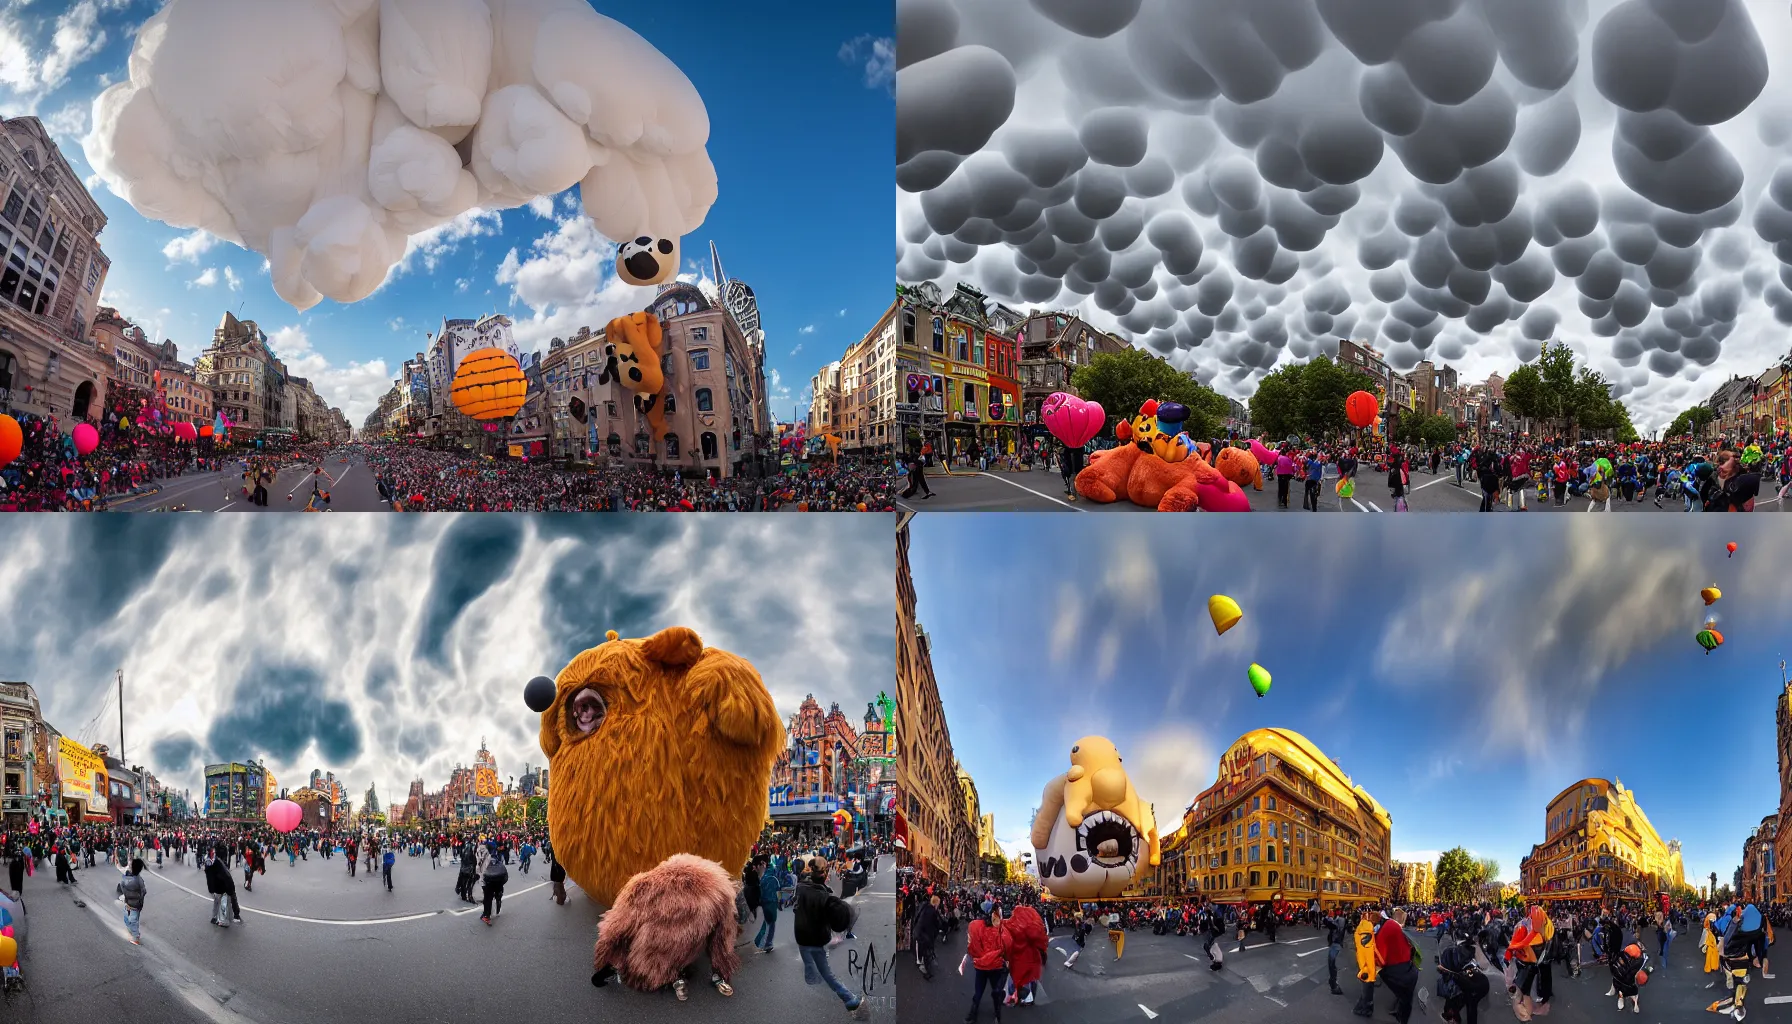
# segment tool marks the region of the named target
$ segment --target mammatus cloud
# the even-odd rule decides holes
[[[411,250],[411,240],[474,210],[519,207],[579,185],[584,211],[598,232],[611,239],[663,238],[674,246],[643,279],[665,281],[678,271],[676,240],[701,224],[716,195],[716,174],[705,149],[709,126],[703,102],[682,72],[636,33],[576,0],[172,0],[137,32],[127,81],[108,88],[94,101],[94,128],[83,144],[89,161],[110,188],[144,215],[178,227],[200,229],[268,256],[276,293],[300,310],[328,298],[349,303],[369,296]]]
[[[1643,428],[1661,425],[1707,390],[1690,386],[1705,373],[1754,372],[1783,353],[1792,306],[1792,100],[1768,83],[1792,77],[1792,30],[1783,5],[1725,0],[1443,0],[1433,3],[1363,4],[1342,0],[1138,0],[1095,5],[1055,0],[899,0],[897,276],[904,281],[972,281],[1001,299],[1031,306],[1076,306],[1221,389],[1241,396],[1276,365],[1334,351],[1340,337],[1376,344],[1397,370],[1441,358],[1474,376],[1535,357],[1547,341],[1565,340],[1612,380]]]
[[[888,520],[818,522],[796,533],[767,520],[668,518],[599,526],[571,517],[443,517],[423,521],[365,516],[275,530],[251,520],[153,518],[144,523],[8,522],[0,530],[9,558],[0,573],[0,613],[45,626],[0,639],[7,678],[33,682],[50,723],[70,735],[116,744],[113,670],[125,671],[128,759],[151,767],[165,782],[197,790],[203,763],[260,755],[287,786],[317,766],[344,775],[357,802],[370,781],[393,800],[416,773],[440,787],[455,762],[468,763],[483,736],[507,776],[541,760],[536,719],[521,703],[521,687],[533,675],[553,673],[612,628],[632,638],[678,622],[694,627],[708,644],[737,652],[757,666],[783,715],[793,714],[806,694],[838,703],[854,721],[893,677],[893,551]],[[71,582],[49,598],[28,582],[46,573]],[[864,573],[834,572],[842,564],[864,565]]]

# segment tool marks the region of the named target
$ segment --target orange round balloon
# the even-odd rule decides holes
[[[210,437],[213,435],[214,429],[211,424],[207,424],[199,428],[199,435],[203,437]]]
[[[1359,390],[1349,395],[1346,402],[1346,413],[1348,421],[1357,428],[1367,428],[1375,422],[1379,412],[1379,404],[1374,395],[1366,391]]]
[[[506,418],[515,415],[525,402],[527,382],[516,359],[501,349],[485,348],[469,353],[462,361],[453,378],[451,397],[456,408],[469,417],[482,421]]]
[[[8,465],[17,459],[22,450],[23,439],[21,425],[10,415],[0,415],[0,466]]]

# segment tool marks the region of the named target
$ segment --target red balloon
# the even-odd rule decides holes
[[[1348,421],[1357,428],[1367,428],[1375,422],[1379,414],[1379,404],[1374,395],[1366,391],[1359,390],[1349,395],[1346,402],[1346,412]]]
[[[17,420],[8,415],[0,415],[0,466],[8,465],[16,459],[22,451],[23,437],[21,428]]]
[[[1730,542],[1726,544],[1726,550],[1732,557],[1737,549],[1737,544],[1734,542]]]

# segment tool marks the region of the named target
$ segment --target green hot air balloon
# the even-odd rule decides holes
[[[1272,678],[1269,672],[1256,663],[1251,663],[1248,672],[1249,683],[1260,699],[1267,694],[1271,686]]]
[[[1707,654],[1724,642],[1722,634],[1709,626],[1705,629],[1700,631],[1695,638],[1699,645],[1704,648]]]

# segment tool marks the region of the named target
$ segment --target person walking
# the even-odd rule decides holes
[[[1349,934],[1347,922],[1341,910],[1323,920],[1327,932],[1328,958],[1328,983],[1331,994],[1340,995],[1344,993],[1337,980],[1337,959]]]
[[[383,880],[389,893],[394,891],[392,880],[392,872],[395,862],[395,855],[393,850],[389,845],[383,854],[382,865]]]
[[[1392,1015],[1401,1024],[1408,1024],[1418,979],[1417,969],[1413,966],[1413,948],[1404,933],[1405,911],[1397,908],[1391,915],[1383,914],[1384,920],[1375,933],[1376,958],[1381,965],[1380,978],[1395,996],[1397,1002]]]
[[[836,979],[829,964],[827,950],[832,933],[849,933],[856,913],[854,908],[828,888],[828,862],[821,857],[811,860],[807,877],[796,886],[793,913],[793,932],[804,967],[805,983],[812,985],[826,983],[842,1001],[847,1011],[854,1011],[862,1004],[863,996],[854,994]]]
[[[934,495],[926,481],[924,459],[921,455],[911,455],[907,461],[909,483],[907,487],[902,493],[902,498],[912,498],[918,490],[922,492],[923,498],[930,498]]]
[[[771,953],[774,947],[775,926],[778,915],[781,896],[784,885],[778,869],[762,854],[759,859],[762,872],[760,883],[760,901],[763,919],[753,943],[761,953]]]
[[[1084,449],[1061,444],[1059,455],[1060,470],[1063,481],[1067,501],[1075,502],[1077,498],[1075,479],[1084,467],[1085,459]]]
[[[1014,909],[1007,926],[1011,939],[1009,960],[1010,980],[1012,991],[1007,1000],[1008,1005],[1033,1005],[1037,983],[1042,975],[1048,942],[1044,923],[1036,908],[1023,904]]]
[[[496,856],[495,852],[487,858],[482,875],[484,905],[481,920],[489,926],[491,922],[491,918],[501,912],[503,890],[508,878],[508,870],[502,857]]]
[[[939,910],[940,898],[936,893],[922,904],[916,915],[913,927],[913,941],[917,965],[923,978],[931,982],[936,954],[935,946],[943,926],[943,921]]]
[[[968,934],[967,951],[959,967],[961,976],[968,961],[975,973],[973,1001],[964,1021],[973,1024],[977,1020],[982,997],[986,987],[990,990],[996,1022],[1001,1020],[1003,981],[1012,946],[1012,937],[1004,926],[1000,910],[992,901],[985,901],[980,905],[984,916],[972,922]]]
[[[211,921],[215,926],[229,927],[233,917],[233,905],[235,897],[235,885],[230,869],[214,850],[208,856],[204,869],[208,893],[213,897],[213,911]]]
[[[146,885],[141,877],[145,863],[140,859],[133,859],[127,872],[117,884],[117,893],[125,904],[124,919],[132,944],[141,945],[140,920],[147,890]]]

